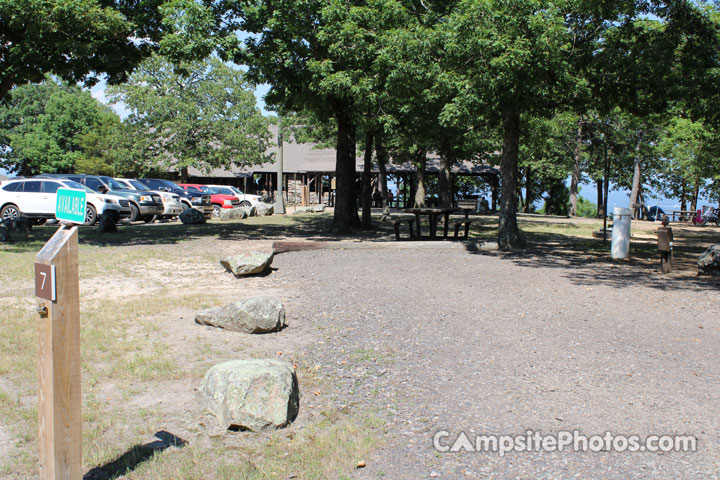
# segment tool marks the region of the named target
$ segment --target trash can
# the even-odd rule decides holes
[[[615,207],[613,211],[613,226],[612,231],[611,254],[611,258],[627,258],[629,255],[629,248],[631,225],[632,210],[628,208]]]

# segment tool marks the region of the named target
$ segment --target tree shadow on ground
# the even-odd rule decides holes
[[[93,468],[84,475],[83,480],[108,480],[117,478],[128,474],[135,470],[140,464],[149,460],[157,453],[172,447],[183,448],[188,442],[166,431],[159,431],[154,435],[159,440],[141,445],[136,445],[119,457],[112,461],[104,465]]]
[[[675,250],[673,273],[665,275],[659,273],[659,256],[656,242],[635,240],[631,242],[629,259],[612,260],[610,253],[610,240],[604,242],[600,239],[587,239],[549,234],[524,234],[528,244],[527,249],[505,252],[491,251],[479,249],[475,243],[469,242],[466,247],[470,253],[476,255],[499,256],[519,266],[533,268],[553,268],[565,270],[567,279],[576,284],[586,286],[606,285],[616,288],[621,288],[640,283],[644,286],[661,290],[680,289],[720,289],[720,278],[697,275],[697,257],[707,247],[702,243],[685,242]]]
[[[355,229],[347,233],[333,233],[332,214],[324,213],[317,214],[264,217],[254,217],[241,221],[220,222],[216,220],[204,224],[188,225],[177,222],[150,224],[134,224],[119,227],[117,232],[101,234],[95,227],[80,227],[79,240],[81,244],[100,246],[167,245],[205,238],[217,238],[221,240],[233,241],[293,238],[322,241],[337,241],[351,239],[370,241],[387,241],[392,233],[392,225],[380,222],[378,216],[373,217],[373,229],[368,231]],[[57,226],[50,225],[41,227],[35,227],[23,241],[5,245],[2,248],[11,252],[20,253],[39,250],[57,230]]]

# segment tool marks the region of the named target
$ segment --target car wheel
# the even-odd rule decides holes
[[[219,217],[221,212],[221,207],[217,205],[213,205],[213,216],[215,217]]]
[[[155,219],[156,217],[153,215],[147,215],[149,216],[145,216],[141,219],[146,223],[152,223]]]
[[[93,206],[88,203],[86,207],[86,210],[85,225],[94,225],[97,221],[97,212],[94,206]]]
[[[130,205],[131,213],[129,218],[129,222],[133,222],[138,220],[139,214],[139,209],[135,205],[131,203]]]
[[[239,206],[244,207],[250,207],[251,205],[250,201],[244,200],[240,202]]]
[[[21,212],[17,206],[13,204],[9,204],[4,206],[0,212],[0,216],[3,220],[8,219],[14,219],[20,216]]]

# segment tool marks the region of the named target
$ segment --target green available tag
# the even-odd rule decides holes
[[[81,224],[85,223],[86,213],[86,191],[61,188],[57,190],[56,215],[57,220]]]

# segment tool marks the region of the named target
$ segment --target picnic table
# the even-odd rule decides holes
[[[448,232],[448,228],[450,221],[450,215],[454,213],[463,213],[466,220],[462,223],[469,227],[469,221],[468,216],[473,209],[450,208],[410,208],[404,210],[404,212],[414,214],[416,218],[416,229],[417,237],[421,238],[420,220],[422,216],[427,216],[429,221],[430,229],[430,238],[433,239],[437,238],[437,229],[438,221],[441,216],[444,218],[444,227],[443,238],[447,238]],[[457,236],[459,225],[456,225],[455,236]],[[467,227],[466,229],[466,238],[467,236]]]

